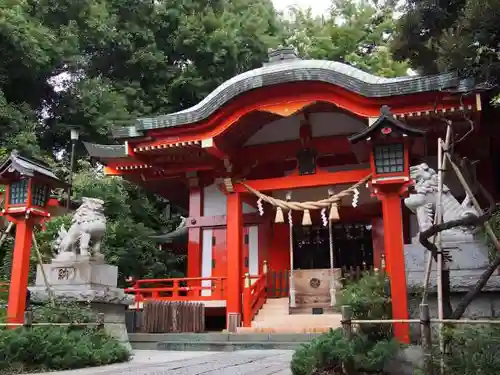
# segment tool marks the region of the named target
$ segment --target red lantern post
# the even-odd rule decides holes
[[[16,224],[16,233],[12,264],[7,313],[8,323],[23,324],[28,284],[29,265],[34,225],[51,216],[48,210],[51,188],[65,186],[50,169],[47,165],[39,161],[21,156],[17,151],[13,151],[9,157],[0,164],[0,184],[6,185],[6,190],[4,202],[5,206],[1,213],[10,221]]]
[[[387,271],[390,280],[393,318],[403,320],[408,319],[408,308],[403,236],[402,211],[401,202],[403,197],[408,194],[408,189],[413,183],[410,177],[410,152],[412,138],[425,135],[422,130],[411,128],[396,119],[388,107],[384,105],[381,109],[381,115],[371,126],[349,138],[351,143],[365,142],[368,147],[372,178],[370,183],[373,194],[381,201],[382,207],[384,227],[384,247]],[[409,343],[409,327],[407,323],[396,323],[395,328],[395,335],[398,340],[404,343]]]

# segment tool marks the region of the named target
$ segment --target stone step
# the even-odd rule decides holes
[[[303,343],[306,343],[319,335],[318,333],[287,333],[289,334],[260,331],[262,332],[257,332],[246,329],[242,329],[241,333],[232,334],[228,333],[205,333],[201,334],[189,333],[184,333],[150,334],[142,333],[130,334],[129,338],[133,349],[160,350],[180,350],[203,351],[230,351],[246,349],[295,349]]]
[[[295,350],[301,347],[303,343],[293,342],[285,343],[287,342],[159,342],[157,346],[156,350],[175,351],[204,351],[227,352],[242,350]]]
[[[315,315],[331,314],[335,314],[339,313],[336,307],[334,306],[330,306],[330,302],[329,301],[325,303],[315,303],[303,304],[301,305],[297,304],[297,306],[289,309],[289,313],[292,314],[313,314],[313,310],[314,309],[323,309],[323,310],[322,314],[314,314]]]
[[[287,306],[289,302],[289,298],[268,298],[266,301],[266,306],[279,305],[285,305]]]
[[[325,333],[329,332],[332,327],[300,327],[302,328],[293,327],[287,326],[289,327],[269,327],[265,328],[259,327],[242,327],[238,328],[238,333],[258,333],[281,334],[318,334]]]
[[[340,318],[335,319],[331,319],[315,320],[314,321],[308,320],[304,320],[300,321],[288,319],[276,319],[261,321],[253,321],[251,326],[255,328],[289,328],[292,333],[294,330],[298,330],[298,332],[302,332],[304,329],[311,328],[331,328],[335,329],[341,327],[341,322]]]

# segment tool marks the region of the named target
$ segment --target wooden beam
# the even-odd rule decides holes
[[[332,172],[320,172],[311,175],[295,176],[289,176],[258,180],[251,180],[245,181],[246,184],[259,191],[286,190],[324,186],[343,184],[353,184],[363,179],[371,173],[371,169],[359,169],[355,170]],[[236,192],[242,193],[248,190],[240,183],[235,183],[234,187]]]
[[[301,149],[301,144],[299,139],[292,141],[282,142],[271,144],[266,144],[244,147],[240,149],[234,159],[238,165],[245,165],[250,162],[266,163],[266,162],[283,160],[296,158],[297,151]],[[311,141],[311,145],[317,152],[319,156],[323,155],[332,154],[339,155],[352,153],[352,147],[345,136],[330,136],[326,137],[315,138]]]

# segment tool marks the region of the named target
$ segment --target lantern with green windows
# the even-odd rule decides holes
[[[410,164],[410,152],[411,142],[414,137],[419,137],[425,135],[424,131],[410,127],[395,118],[388,106],[382,106],[380,117],[364,130],[350,137],[349,141],[354,144],[364,141],[369,152],[369,158],[372,174],[372,184],[386,184],[406,182],[410,181],[410,176],[409,172]]]
[[[5,185],[4,214],[33,214],[41,216],[49,216],[47,208],[51,190],[56,187],[63,187],[64,183],[60,181],[47,165],[41,161],[21,156],[17,151],[13,151],[0,165],[0,183]]]

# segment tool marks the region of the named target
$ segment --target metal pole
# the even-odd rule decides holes
[[[69,183],[67,197],[66,207],[69,212],[70,209],[71,198],[72,190],[73,176],[74,170],[75,156],[76,140],[72,138],[71,143],[71,155],[70,166]]]

